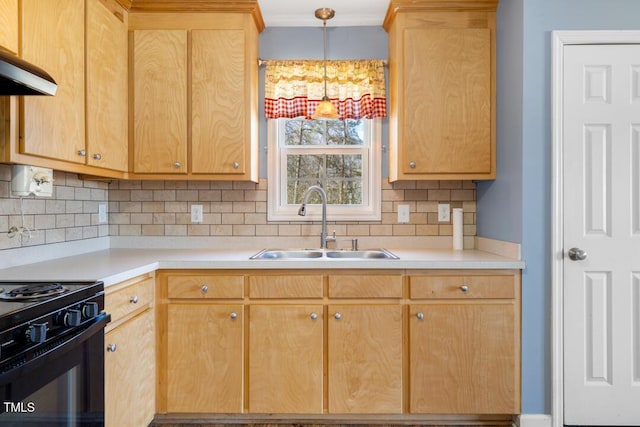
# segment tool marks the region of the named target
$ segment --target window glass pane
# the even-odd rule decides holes
[[[326,121],[327,141],[327,145],[364,145],[364,124],[363,120],[352,120],[348,119],[343,121],[338,120]]]
[[[317,120],[291,119],[286,121],[284,132],[284,145],[289,146],[296,146],[341,145],[343,146],[364,145],[364,120]]]
[[[333,178],[338,177],[349,178],[356,177],[360,178],[362,175],[362,155],[326,155],[326,174],[328,178]]]
[[[358,204],[362,204],[362,183],[360,180],[356,181],[338,180],[328,180],[326,188],[327,198],[329,204],[351,205]]]
[[[287,178],[315,178],[316,180],[321,177],[321,174],[323,169],[324,155],[319,155],[303,154],[299,155],[287,154]]]
[[[316,181],[304,180],[287,180],[287,204],[301,204],[303,199],[304,194],[309,187],[313,185],[320,185],[320,182]],[[321,204],[321,197],[317,192],[313,192],[310,196],[308,200],[308,204]]]

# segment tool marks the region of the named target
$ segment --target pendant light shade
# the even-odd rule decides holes
[[[317,107],[312,117],[315,120],[325,120],[338,119],[339,115],[335,107],[332,103],[327,95],[327,64],[326,41],[326,21],[334,17],[336,12],[330,8],[320,8],[315,11],[315,17],[323,21],[323,41],[324,63],[324,95],[321,102]]]

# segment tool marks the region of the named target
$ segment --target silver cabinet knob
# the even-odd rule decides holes
[[[581,249],[575,247],[570,249],[569,248],[568,254],[569,258],[574,261],[581,261],[586,259],[587,257],[587,252]]]
[[[460,286],[460,288],[461,292],[466,293],[467,293],[469,289],[467,285],[464,285]]]
[[[416,315],[417,319],[419,320],[423,320],[424,318],[424,314],[422,312],[418,312]]]
[[[115,344],[108,344],[107,347],[107,351],[110,352],[115,352],[117,349],[117,345]]]
[[[232,165],[234,169],[238,169],[240,165],[238,162],[233,162],[233,165]]]
[[[341,313],[338,312],[334,314],[334,317],[336,320],[340,320],[342,317]]]
[[[101,160],[102,157],[101,154],[97,153],[93,155],[93,158],[96,160]]]
[[[82,149],[84,150],[78,150],[77,153],[79,156],[86,156],[86,150]]]
[[[317,313],[311,313],[310,317],[312,320],[316,320],[318,317]]]
[[[206,285],[202,285],[201,290],[201,291],[204,295],[205,292],[206,294],[208,290],[208,286]]]
[[[178,169],[181,168],[181,163],[179,162],[175,162],[174,164],[174,168]]]
[[[130,303],[137,304],[139,300],[139,299],[137,295],[130,297]]]
[[[412,161],[409,164],[410,168],[415,169],[416,167],[416,162]]]
[[[237,317],[237,313],[235,312],[231,312],[230,314],[230,318],[232,319],[236,319]]]

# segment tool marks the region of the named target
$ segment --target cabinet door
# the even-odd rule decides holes
[[[149,425],[155,413],[155,352],[153,322],[153,313],[150,309],[143,313],[109,332],[105,336],[105,345],[115,351],[106,350],[105,361],[105,426],[110,427],[136,427]]]
[[[319,414],[323,412],[323,319],[321,305],[290,306],[272,306],[252,305],[250,309],[249,346],[249,410],[253,413],[314,413]]]
[[[128,84],[127,61],[128,56],[127,13],[113,0],[88,0],[86,4],[87,8],[86,50],[87,84],[87,112],[86,123],[87,129],[86,152],[88,165],[123,171],[128,169]]]
[[[22,57],[47,71],[59,85],[55,96],[31,96],[22,98],[22,107],[20,137],[20,151],[27,154],[84,164],[86,158],[80,154],[85,148],[85,36],[84,32],[85,12],[84,2],[73,0],[22,0]]]
[[[410,413],[459,414],[501,414],[518,413],[517,400],[516,377],[519,373],[515,350],[516,336],[514,302],[499,303],[412,305],[410,311]]]
[[[134,135],[133,148],[133,171],[137,173],[170,173],[187,174],[187,30],[136,30],[133,34]]]
[[[171,303],[168,307],[167,322],[168,345],[167,354],[167,412],[188,412],[241,413],[243,409],[243,328],[244,318],[242,305],[220,305]]]
[[[192,40],[192,173],[244,174],[247,166],[245,159],[247,141],[246,137],[248,123],[246,115],[248,101],[247,96],[245,61],[245,35],[243,30],[192,30]]]
[[[0,0],[0,47],[17,54],[18,50],[18,0]]]
[[[328,390],[329,400],[328,405],[329,413],[402,413],[402,306],[331,305],[329,309],[328,334]]]
[[[491,57],[491,31],[485,28],[475,29],[456,28],[446,29],[408,28],[404,30],[404,105],[401,125],[404,131],[400,169],[407,174],[488,174],[492,172]]]

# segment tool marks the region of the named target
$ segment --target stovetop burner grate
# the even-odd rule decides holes
[[[37,300],[37,299],[49,297],[61,294],[69,290],[60,283],[45,282],[47,283],[31,283],[11,290],[0,295],[0,300],[9,301],[14,301]]]

